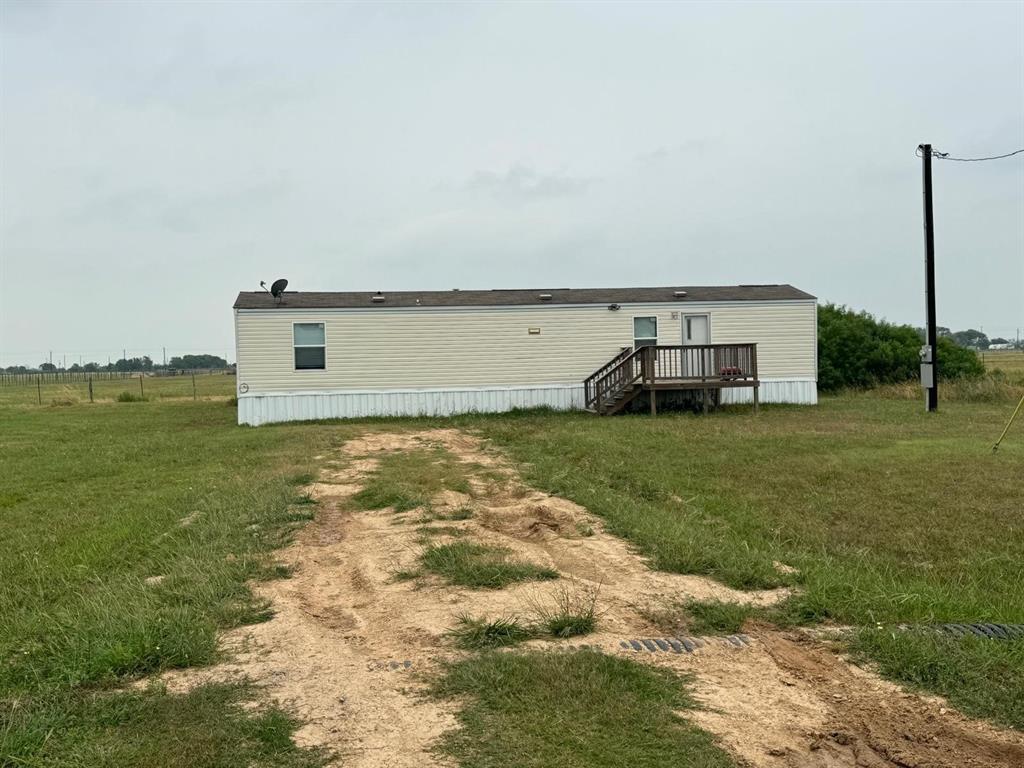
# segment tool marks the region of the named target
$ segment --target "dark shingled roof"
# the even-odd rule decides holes
[[[801,300],[815,297],[789,285],[740,285],[736,286],[690,286],[646,288],[550,289],[516,289],[383,292],[384,302],[372,302],[373,292],[285,292],[281,304],[267,292],[241,292],[234,305],[234,309],[271,309],[279,306],[290,308],[358,308],[377,306],[390,307],[463,307],[522,306],[526,305],[621,304],[676,302]],[[686,291],[684,298],[673,297],[676,291]],[[550,299],[542,299],[540,295],[550,295]]]

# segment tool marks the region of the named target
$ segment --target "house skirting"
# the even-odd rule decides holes
[[[238,399],[238,423],[256,426],[278,422],[389,416],[444,416],[462,413],[489,413],[504,412],[519,408],[549,407],[558,410],[581,410],[584,406],[583,384],[556,384],[550,385],[371,390],[344,390],[254,393],[240,395]],[[812,380],[763,380],[759,399],[764,403],[790,403],[813,404],[817,402],[816,383]],[[751,389],[732,389],[722,391],[723,403],[751,402]]]
[[[764,403],[788,403],[810,405],[818,404],[816,379],[804,378],[791,378],[789,379],[762,379],[759,391],[759,402]],[[721,391],[721,404],[727,404],[753,403],[753,388],[736,388],[726,388]]]

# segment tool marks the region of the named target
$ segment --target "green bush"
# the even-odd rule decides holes
[[[953,339],[946,337],[938,337],[937,351],[940,379],[978,378],[985,374],[985,366],[975,351],[958,345]]]
[[[918,331],[910,326],[892,324],[878,320],[866,312],[857,312],[842,306],[828,304],[818,307],[819,387],[823,391],[834,391],[845,388],[863,388],[916,380],[919,375],[919,350],[923,342]],[[949,379],[979,377],[984,373],[983,365],[974,351],[959,346],[950,338],[940,336],[937,352],[940,379]]]

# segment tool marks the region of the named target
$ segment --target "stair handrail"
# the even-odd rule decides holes
[[[636,361],[641,361],[647,347],[639,347],[633,350],[625,350],[616,358],[622,358],[602,375],[598,377],[594,383],[594,410],[600,412],[606,407],[605,400],[618,394],[634,384],[643,374],[646,365],[636,365]]]
[[[589,408],[593,404],[597,402],[596,396],[595,385],[596,381],[607,373],[626,358],[633,354],[633,349],[630,347],[623,347],[620,352],[584,380],[585,396],[585,406]]]

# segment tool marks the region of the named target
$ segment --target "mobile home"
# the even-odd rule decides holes
[[[816,298],[789,285],[741,285],[737,286],[598,289],[461,290],[410,292],[285,292],[277,297],[265,292],[240,292],[234,305],[239,423],[255,425],[281,421],[388,415],[444,415],[467,412],[496,412],[537,406],[614,413],[639,396],[655,406],[660,390],[701,392],[705,403],[774,402],[817,403]]]

